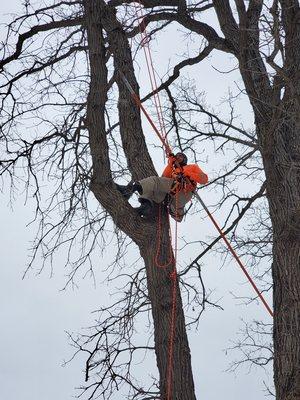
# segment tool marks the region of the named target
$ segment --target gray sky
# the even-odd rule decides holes
[[[107,263],[107,259],[100,259],[96,269],[97,286],[88,278],[82,280],[78,288],[61,291],[65,281],[64,260],[58,258],[55,262],[54,275],[50,278],[50,271],[46,270],[37,276],[32,272],[22,281],[22,275],[26,267],[31,241],[35,233],[34,226],[25,226],[33,217],[34,210],[30,203],[24,207],[24,198],[18,198],[13,205],[13,211],[9,206],[9,196],[3,193],[0,197],[0,243],[1,265],[0,271],[1,299],[0,318],[1,322],[0,361],[0,387],[2,398],[12,400],[70,400],[75,394],[74,388],[83,383],[84,358],[79,357],[66,367],[62,367],[63,361],[71,357],[73,351],[68,342],[65,331],[78,332],[93,321],[93,317],[90,313],[109,300],[109,288],[101,282],[103,278],[101,271]],[[222,269],[220,260],[211,255],[206,257],[203,272],[208,287],[215,289],[214,299],[222,299],[221,304],[226,311],[210,310],[204,314],[197,332],[189,332],[197,399],[215,400],[221,398],[252,400],[260,400],[264,398],[263,381],[270,383],[272,377],[259,370],[241,370],[237,375],[225,372],[230,361],[230,355],[226,355],[224,351],[235,337],[243,319],[250,322],[253,318],[271,322],[261,305],[238,306],[238,301],[233,299],[231,292],[238,296],[253,295],[250,287],[245,284],[245,279],[233,260]],[[232,65],[230,60],[226,62],[216,54],[201,65],[201,70],[189,70],[190,76],[196,78],[199,85],[208,91],[208,102],[217,106],[220,102],[220,98],[225,95],[230,82],[239,82],[239,75],[220,75],[212,69],[211,65],[219,69],[229,69]],[[214,229],[207,220],[203,222],[192,216],[180,225],[180,233],[193,241],[203,235],[215,235]],[[154,58],[159,57],[158,73],[162,74],[166,72],[168,61],[168,53],[174,51],[167,41],[159,43],[159,50],[154,49]],[[12,0],[8,3],[1,4],[1,14],[16,10],[22,0]],[[240,111],[252,122],[245,100],[239,100]],[[184,249],[179,256],[179,268],[186,262],[187,253]],[[204,167],[210,176],[214,172],[214,157],[211,153],[212,164]],[[209,202],[214,200],[215,193],[203,192],[204,199]],[[150,128],[145,125],[145,135],[152,135]],[[191,251],[191,257],[198,252],[196,245]],[[158,169],[162,167],[161,161],[157,158]],[[132,261],[132,254],[128,254],[128,262]],[[218,215],[221,221],[223,215]]]
[[[58,261],[53,278],[49,279],[49,275],[46,271],[37,277],[30,274],[25,280],[21,280],[27,258],[29,243],[33,232],[24,225],[32,217],[32,210],[17,202],[13,213],[7,207],[4,195],[0,200],[1,210],[1,230],[0,234],[1,252],[0,280],[1,284],[1,299],[0,384],[3,398],[14,400],[69,400],[75,392],[73,388],[82,384],[84,359],[79,357],[72,363],[63,368],[61,364],[73,354],[64,331],[77,332],[82,328],[89,325],[93,319],[90,312],[98,308],[107,299],[103,295],[103,285],[99,284],[95,290],[92,281],[87,279],[81,283],[79,289],[60,292],[65,280]],[[198,397],[213,400],[225,396],[232,399],[260,400],[264,398],[262,391],[262,380],[269,380],[261,370],[253,371],[248,375],[244,369],[236,375],[224,372],[231,358],[225,355],[224,349],[230,345],[230,340],[234,338],[240,324],[240,319],[264,318],[264,310],[259,306],[237,307],[228,291],[233,291],[237,294],[243,295],[251,293],[246,285],[241,286],[236,283],[245,282],[240,272],[233,263],[220,270],[218,263],[210,261],[205,266],[205,278],[209,286],[217,290],[216,295],[223,297],[222,304],[225,308],[224,312],[213,310],[206,313],[201,320],[198,332],[189,334],[194,370],[194,374]],[[234,285],[229,284],[232,278]]]

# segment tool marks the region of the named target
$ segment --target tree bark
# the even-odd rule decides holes
[[[273,147],[262,150],[267,182],[267,196],[269,203],[270,213],[273,229],[273,259],[272,270],[273,274],[274,318],[274,376],[277,400],[300,400],[300,394],[300,126],[299,121],[300,109],[295,101],[288,101],[288,104],[282,105],[283,109],[278,119],[278,123],[273,132],[268,129],[266,134],[272,139]]]
[[[247,12],[243,1],[237,1],[239,16],[239,44],[235,51],[239,60],[240,70],[250,102],[253,108],[259,143],[265,169],[267,194],[273,231],[273,260],[272,269],[274,290],[273,291],[274,313],[274,377],[277,400],[300,400],[300,86],[299,82],[300,74],[300,13],[298,0],[281,0],[283,26],[285,33],[285,58],[283,67],[275,78],[272,86],[260,52],[259,20],[263,5],[263,0],[250,2]],[[223,33],[232,46],[236,47],[236,39],[231,33],[235,27],[233,19],[218,0],[213,0]],[[284,95],[281,100],[281,91],[284,87]],[[230,3],[226,1],[227,9]]]
[[[299,23],[300,13],[299,2],[292,0],[281,0],[283,24],[286,36],[285,41],[285,57],[282,78],[284,82],[284,95],[278,106],[273,108],[273,116],[270,126],[266,127],[262,135],[264,145],[262,151],[267,181],[267,193],[273,230],[273,261],[272,268],[274,287],[274,377],[277,400],[300,400],[300,394],[300,86],[299,82],[300,74],[300,27]]]
[[[157,229],[157,220],[152,222],[145,222],[132,208],[117,191],[113,182],[110,170],[108,146],[106,136],[104,113],[105,109],[107,84],[107,71],[105,63],[106,57],[103,32],[105,31],[113,53],[116,68],[121,68],[123,73],[128,76],[134,88],[138,88],[135,78],[130,50],[121,27],[115,19],[115,15],[102,0],[84,0],[84,7],[88,40],[91,77],[90,91],[87,106],[87,125],[89,130],[91,151],[93,163],[94,176],[91,188],[100,204],[110,213],[116,225],[126,233],[138,246],[146,266],[149,298],[151,303],[154,326],[154,339],[159,375],[159,383],[161,399],[167,400],[167,380],[169,368],[173,370],[172,375],[170,396],[168,400],[191,400],[195,399],[190,353],[186,331],[184,315],[178,282],[176,280],[176,313],[173,360],[173,365],[169,366],[169,355],[170,329],[172,310],[172,287],[174,282],[171,278],[171,274],[174,270],[174,261],[166,268],[160,268],[156,265],[155,256],[157,249],[156,237]],[[128,162],[129,167],[135,179],[139,179],[156,173],[147,149],[141,126],[139,111],[134,104],[124,84],[117,78],[119,90],[119,104],[120,130],[123,146]],[[161,247],[160,262],[164,264],[170,257],[170,245],[167,217],[164,212],[161,230]]]
[[[157,264],[155,258],[158,244],[156,239],[157,229],[154,225],[151,240],[141,246],[140,250],[146,266],[149,298],[151,302],[152,313],[154,324],[154,335],[155,349],[160,379],[160,391],[162,400],[195,400],[194,385],[191,364],[191,357],[186,330],[185,321],[180,291],[177,278],[176,281],[176,312],[173,348],[173,361],[171,366],[169,363],[170,356],[171,320],[173,303],[172,298],[173,286],[172,273],[174,270],[174,262],[165,268],[160,268]],[[168,238],[166,214],[165,215],[162,232],[163,238],[162,245],[159,257],[159,263],[163,264],[167,264],[170,259],[170,248],[171,244]],[[171,384],[170,397],[167,397],[168,375],[170,367],[172,372],[171,377]]]

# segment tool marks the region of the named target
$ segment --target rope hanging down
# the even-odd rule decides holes
[[[168,355],[166,375],[166,400],[172,400],[174,391],[173,386],[174,348],[175,331],[176,327],[177,291],[177,270],[176,270],[178,246],[177,247],[178,237],[178,222],[176,219],[175,230],[174,254],[173,256],[171,226],[169,212],[168,215],[168,226],[169,238],[168,238],[170,247],[169,252],[169,258],[164,264],[160,264],[158,259],[161,245],[162,223],[162,206],[159,205],[158,217],[157,242],[157,250],[155,260],[157,267],[164,268],[173,265],[173,269],[170,274],[171,284],[171,310],[169,330],[168,351]],[[157,116],[160,128],[160,133],[150,117],[142,105],[138,96],[132,90],[131,93],[158,136],[162,143],[167,157],[171,153],[171,149],[168,143],[166,130],[160,98],[157,88],[157,84],[152,57],[149,44],[149,38],[147,34],[146,29],[141,1],[139,0],[139,8],[136,13],[138,18],[141,17],[141,23],[139,23],[141,39],[141,45],[143,48],[152,89]],[[176,203],[175,210],[176,218],[177,220],[178,204],[178,197],[176,194]],[[130,87],[128,81],[125,86]],[[125,76],[122,78],[126,80]]]
[[[167,400],[172,400],[172,393],[173,389],[172,386],[173,378],[173,374],[174,360],[173,362],[174,354],[174,343],[175,337],[176,319],[177,301],[176,303],[177,291],[177,270],[176,270],[178,250],[178,223],[177,219],[178,215],[178,191],[175,195],[175,214],[176,218],[175,229],[174,262],[174,268],[170,275],[172,282],[172,305],[170,327],[170,332],[168,350],[168,359],[167,382]],[[170,220],[169,223],[170,226]]]
[[[138,0],[139,5],[135,7],[137,19],[142,21],[139,24],[141,40],[140,44],[143,48],[149,77],[153,94],[154,103],[156,108],[156,111],[161,132],[165,142],[168,143],[167,138],[167,133],[164,120],[160,98],[156,77],[152,56],[149,43],[150,42],[150,38],[147,33],[145,21],[141,0]]]
[[[121,78],[128,89],[134,101],[141,110],[154,130],[161,142],[164,148],[167,158],[172,152],[171,148],[168,143],[166,131],[159,94],[157,89],[157,85],[153,62],[149,45],[149,39],[146,30],[141,2],[139,1],[139,9],[136,13],[138,19],[141,18],[140,28],[141,42],[144,52],[149,76],[153,93],[160,130],[159,131],[146,110],[143,106],[138,95],[134,91],[124,74],[120,71]],[[176,216],[175,235],[174,260],[172,256],[172,243],[170,219],[168,219],[169,229],[170,252],[169,259],[164,265],[160,265],[158,261],[160,245],[161,217],[161,206],[159,207],[158,226],[158,247],[155,260],[157,266],[163,268],[167,267],[174,261],[174,266],[170,276],[172,282],[171,293],[172,303],[170,321],[170,330],[168,348],[168,357],[166,377],[166,400],[171,400],[173,396],[173,387],[174,345],[176,324],[177,294],[177,272],[176,268],[178,247],[178,224],[177,220],[178,200],[178,193],[176,193]],[[236,260],[271,316],[273,315],[272,311],[261,294],[229,242],[210,213],[208,209],[198,194],[195,191],[194,194],[205,210]]]
[[[246,267],[244,265],[238,256],[228,240],[223,232],[215,220],[212,216],[204,202],[201,198],[198,193],[194,192],[195,196],[205,210],[211,220],[224,241],[226,245],[247,278],[249,282],[262,302],[268,313],[273,317],[273,313],[270,307],[259,290],[247,271]],[[129,83],[123,74],[121,73],[122,78],[137,105],[141,108],[142,112],[143,112],[153,128],[155,132],[161,141],[166,151],[170,154],[170,147],[165,143],[163,138],[151,119],[149,115],[141,103],[140,99],[134,91]]]
[[[164,147],[166,155],[173,153],[170,147],[155,125],[150,116],[142,104],[140,99],[136,93],[134,91],[132,87],[125,76],[120,70],[119,72],[124,83],[128,89],[132,97],[145,116],[157,135],[162,143]]]

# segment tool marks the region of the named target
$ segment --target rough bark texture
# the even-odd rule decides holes
[[[236,48],[236,38],[231,35],[235,28],[235,24],[231,16],[229,2],[214,1],[222,30],[225,36],[235,49],[240,66],[240,70],[254,113],[258,137],[266,175],[267,193],[273,230],[273,263],[272,267],[274,286],[274,377],[277,400],[300,400],[300,394],[300,202],[300,87],[299,83],[300,65],[300,47],[299,2],[292,0],[281,0],[282,18],[285,35],[285,59],[283,68],[278,70],[272,86],[260,52],[259,19],[263,5],[263,0],[250,1],[247,11],[243,1],[236,1],[239,17],[239,44]],[[282,87],[285,95],[280,100]]]
[[[85,0],[86,25],[88,35],[91,76],[91,87],[87,107],[87,120],[94,171],[94,176],[91,188],[99,202],[108,210],[117,226],[125,232],[139,247],[146,266],[149,296],[151,302],[154,325],[154,338],[160,386],[161,398],[166,399],[166,385],[172,297],[172,282],[170,274],[174,266],[170,265],[167,269],[158,268],[155,263],[157,222],[146,222],[141,218],[136,213],[117,191],[111,177],[106,136],[104,113],[106,100],[107,78],[107,72],[105,64],[106,54],[103,36],[105,30],[113,55],[116,68],[121,69],[130,81],[133,87],[138,91],[138,86],[135,79],[130,51],[125,35],[111,10],[108,11],[104,2],[100,0]],[[146,147],[141,125],[139,111],[132,101],[127,89],[120,79],[116,76],[119,88],[120,131],[125,152],[130,169],[135,179],[140,179],[156,173]],[[174,367],[172,383],[172,400],[195,400],[193,379],[191,367],[191,360],[179,287],[177,282],[176,313],[176,331],[174,343]],[[169,250],[170,246],[166,219],[162,226],[162,251],[160,260],[163,264],[169,257]]]
[[[292,148],[295,142],[293,138],[297,132],[299,149],[300,151],[300,141],[299,132],[292,130],[293,124],[290,120],[286,126],[279,126],[274,133],[276,144],[273,155],[265,155],[264,160],[267,178],[267,187],[273,230],[273,263],[272,267],[274,284],[274,372],[277,400],[300,400],[300,341],[299,337],[300,327],[300,209],[300,183],[299,152],[298,150],[298,161],[293,156]]]
[[[106,56],[106,50],[104,44],[103,33],[100,16],[101,16],[101,8],[99,2],[85,1],[86,18],[86,22],[90,52],[89,50],[89,55],[91,75],[91,87],[87,104],[87,121],[94,174],[91,187],[96,197],[101,204],[111,215],[115,223],[127,234],[131,233],[132,238],[136,243],[143,234],[138,216],[118,192],[116,189],[112,179],[109,158],[108,144],[107,142],[105,124],[105,106],[107,98],[107,70],[105,62]]]
[[[300,340],[299,336],[300,328],[300,133],[299,116],[300,110],[298,104],[287,99],[282,108],[276,128],[271,132],[266,128],[265,134],[273,137],[273,151],[263,151],[264,164],[267,178],[267,192],[273,229],[273,263],[272,267],[274,286],[274,372],[277,400],[300,400]]]
[[[238,58],[242,77],[254,112],[258,137],[266,174],[267,192],[274,235],[273,255],[274,301],[274,364],[276,395],[277,400],[300,400],[300,212],[300,89],[299,80],[300,62],[299,5],[293,0],[281,1],[283,26],[285,31],[285,60],[281,75],[276,76],[272,86],[260,53],[259,42],[259,16],[262,11],[263,1],[250,1],[247,11],[242,1],[237,1],[239,16],[239,26],[235,21],[228,1],[222,2],[215,0],[214,4],[228,48]],[[92,81],[89,103],[89,123],[91,138],[91,145],[98,189],[95,193],[100,202],[109,210],[118,226],[138,243],[147,268],[148,285],[153,314],[155,334],[155,344],[162,397],[165,391],[171,299],[171,282],[168,270],[157,269],[153,262],[154,247],[147,247],[150,238],[154,243],[155,227],[141,222],[131,209],[119,199],[121,206],[111,202],[115,192],[108,170],[109,166],[105,138],[104,122],[100,117],[106,98],[102,88],[106,85],[105,68],[97,66],[100,57],[99,40],[101,29],[99,25],[102,1],[89,0],[85,3],[94,8],[93,14],[94,22],[89,22],[89,16],[87,12]],[[153,172],[153,167],[146,149],[141,129],[138,111],[132,104],[122,82],[118,79],[120,95],[119,107],[122,139],[125,152],[131,169],[135,178],[146,177],[149,171]],[[190,363],[190,356],[184,324],[184,319],[179,291],[177,301],[177,315],[174,381],[174,399],[194,399],[194,389]],[[121,69],[129,78],[134,88],[138,90],[133,71],[129,48],[121,28],[110,11],[110,15],[102,13],[103,22],[114,57],[115,67]],[[111,184],[111,193],[107,194],[100,186],[105,181]],[[96,171],[105,168],[101,181]],[[132,216],[131,223],[126,217],[128,211]],[[137,157],[139,148],[143,148],[143,154]],[[281,88],[285,89],[281,100]],[[99,82],[101,72],[103,81]],[[163,236],[167,239],[167,231]],[[120,212],[115,213],[119,206]]]
[[[156,252],[155,236],[151,241],[152,245],[143,246],[141,249],[141,254],[145,262],[147,272],[148,290],[151,301],[154,326],[154,339],[157,364],[160,374],[160,391],[162,399],[166,399],[169,352],[169,347],[172,306],[172,292],[173,282],[171,278],[171,273],[173,269],[173,263],[167,268],[159,268],[156,264],[154,256]],[[171,399],[182,400],[192,400],[196,399],[194,392],[194,386],[191,365],[191,358],[186,331],[184,315],[179,287],[177,281],[176,298],[176,320],[174,342],[173,366]],[[160,255],[160,261],[162,264],[167,262],[170,257],[169,251],[170,243],[165,241],[162,246],[162,251]],[[153,234],[157,234],[154,229]],[[164,238],[168,237],[164,234]]]
[[[115,224],[138,245],[146,266],[149,292],[153,313],[155,346],[160,377],[161,397],[165,397],[171,298],[171,266],[167,269],[158,269],[153,261],[157,224],[143,221],[117,190],[112,178],[105,122],[108,82],[107,60],[112,56],[114,64],[114,76],[112,80],[117,84],[119,93],[118,110],[122,145],[132,177],[137,180],[156,174],[142,131],[140,112],[123,83],[119,71],[123,72],[137,94],[139,89],[135,76],[130,49],[126,35],[134,37],[139,30],[136,19],[131,27],[123,27],[116,17],[116,7],[134,2],[130,0],[83,0],[83,9],[80,2],[56,2],[31,13],[25,1],[26,15],[9,24],[7,37],[1,47],[4,57],[0,64],[5,83],[1,86],[4,97],[1,102],[5,123],[1,125],[1,135],[8,158],[0,161],[0,175],[8,173],[11,180],[15,173],[15,165],[26,160],[29,179],[36,180],[43,167],[52,169],[58,156],[63,158],[69,149],[67,143],[76,143],[74,154],[79,159],[63,168],[60,189],[70,178],[65,178],[63,173],[74,168],[76,178],[73,188],[82,180],[81,165],[78,161],[82,154],[78,149],[77,135],[81,135],[81,95],[62,125],[58,121],[56,129],[31,142],[26,141],[23,133],[16,136],[14,130],[27,115],[36,116],[37,111],[54,104],[42,101],[34,107],[28,93],[28,81],[22,86],[23,78],[33,77],[36,88],[48,81],[43,98],[51,97],[51,75],[59,75],[60,62],[81,51],[86,51],[86,40],[77,38],[78,30],[87,30],[91,81],[88,99],[86,124],[88,128],[93,170],[91,189],[101,205],[111,216]],[[181,61],[174,69],[174,73],[159,87],[167,90],[174,112],[176,104],[168,85],[176,79],[184,65],[194,65],[214,50],[229,54],[236,58],[249,100],[253,109],[260,152],[263,159],[273,235],[274,321],[274,363],[276,395],[277,400],[300,400],[300,136],[300,11],[299,0],[213,0],[209,2],[188,2],[184,0],[140,0],[147,13],[143,23],[164,22],[177,23],[209,44],[197,56]],[[173,399],[195,399],[189,350],[179,289],[177,295],[177,316],[173,384]],[[38,44],[44,41],[38,34],[45,33],[52,41],[52,30],[61,35],[60,28],[78,27],[77,33],[68,31],[52,43],[45,41],[44,50]],[[38,146],[55,146],[56,152],[40,163],[33,158],[37,147],[41,155],[45,147]],[[44,211],[40,210],[36,214],[42,216],[41,240],[34,250],[49,246],[46,237],[53,227],[44,234]],[[167,227],[162,230],[162,263],[168,258],[169,245]],[[214,9],[219,25],[218,29],[205,23],[205,11]],[[69,205],[69,209],[64,215],[69,219],[76,209]],[[74,68],[66,74],[67,82],[73,81]],[[39,208],[40,194],[37,181],[35,197]],[[85,186],[80,193],[81,204],[85,204]],[[67,120],[74,121],[65,132]],[[48,258],[58,248],[56,243]],[[63,88],[54,78],[53,84]],[[56,231],[61,233],[60,222]],[[38,99],[42,92],[37,88]],[[36,38],[37,48],[32,48]],[[251,144],[256,151],[256,141]],[[9,42],[14,36],[15,44]]]
[[[120,125],[120,130],[122,142],[122,146],[125,153],[130,171],[134,180],[142,179],[151,175],[157,175],[147,148],[142,130],[140,111],[136,104],[133,101],[130,94],[123,81],[119,72],[120,70],[124,74],[136,93],[139,95],[139,88],[134,72],[130,47],[125,33],[117,19],[113,8],[110,8],[108,12],[103,12],[102,18],[104,30],[106,28],[109,46],[109,51],[113,54],[115,77],[119,91],[118,109]]]
[[[299,5],[297,1],[282,1],[282,16],[286,35],[285,46],[286,57],[284,66],[285,74],[285,91],[280,106],[273,115],[276,123],[271,122],[271,126],[276,128],[272,131],[265,126],[265,139],[269,142],[266,151],[262,150],[267,181],[267,191],[274,236],[273,253],[274,308],[275,312],[274,323],[274,373],[277,400],[300,400],[300,394],[300,86],[299,82],[300,68],[300,48]]]

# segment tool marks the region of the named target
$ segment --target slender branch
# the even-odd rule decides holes
[[[74,26],[83,25],[84,19],[79,17],[72,19],[68,20],[54,21],[41,25],[37,25],[33,27],[28,31],[24,33],[19,35],[15,50],[13,54],[6,58],[0,61],[0,70],[3,70],[4,66],[14,60],[18,59],[22,52],[23,46],[26,40],[32,38],[36,35],[41,32],[46,32],[50,30],[58,29],[63,28]]]

